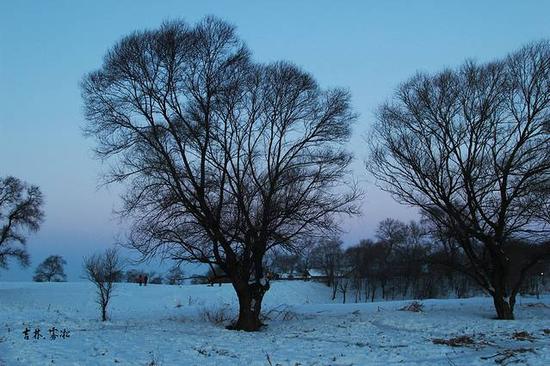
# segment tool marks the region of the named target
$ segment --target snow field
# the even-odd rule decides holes
[[[109,309],[110,321],[100,323],[93,285],[86,283],[0,283],[0,365],[68,365],[293,365],[493,365],[510,350],[524,350],[505,359],[502,364],[515,362],[531,365],[550,365],[550,330],[550,297],[518,299],[515,321],[495,321],[491,298],[481,298],[423,301],[425,311],[417,313],[397,310],[411,301],[339,304],[330,300],[330,289],[319,283],[295,281],[274,282],[264,301],[267,326],[258,334],[225,330],[223,325],[205,321],[205,312],[223,312],[228,316],[235,316],[238,303],[231,286],[188,285],[184,286],[118,284]],[[447,338],[468,335],[475,343],[462,348],[433,344],[433,338]],[[70,331],[70,338],[50,340],[47,331],[52,326]],[[22,333],[25,327],[41,329],[46,338],[25,340]],[[514,338],[514,332],[528,332],[532,339],[522,340]]]

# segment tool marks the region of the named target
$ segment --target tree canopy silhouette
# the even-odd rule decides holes
[[[380,107],[371,140],[371,153],[368,168],[378,180],[380,186],[401,202],[415,206],[441,230],[452,237],[461,247],[470,262],[468,273],[493,297],[498,319],[512,319],[515,298],[527,269],[549,253],[548,243],[544,244],[550,229],[548,218],[550,175],[550,41],[540,41],[526,46],[501,60],[483,64],[467,62],[458,69],[449,69],[433,75],[418,74],[400,86],[391,100]],[[528,240],[536,246],[520,265],[511,265],[511,241]]]
[[[44,213],[42,209],[43,203],[43,197],[40,189],[36,186],[28,184],[15,177],[0,178],[0,268],[7,268],[9,258],[15,258],[24,266],[29,266],[29,256],[26,250],[26,234],[37,231],[43,221]]]
[[[40,282],[62,282],[66,281],[66,275],[64,271],[64,267],[67,263],[61,256],[57,255],[52,255],[47,258],[36,268],[35,273],[33,277],[33,281]]]
[[[312,76],[289,62],[277,62],[267,65],[254,62],[246,45],[237,37],[234,27],[211,16],[192,26],[180,21],[163,24],[159,29],[136,32],[119,41],[107,54],[102,67],[86,76],[81,85],[88,123],[85,131],[97,140],[97,155],[102,159],[110,159],[113,167],[107,181],[127,183],[121,215],[133,219],[129,243],[146,257],[160,255],[174,259],[217,265],[228,275],[239,298],[239,317],[233,328],[253,331],[262,326],[259,317],[263,297],[269,286],[264,270],[264,255],[274,247],[297,250],[305,237],[331,232],[336,228],[335,215],[358,213],[354,203],[361,194],[351,181],[348,168],[353,156],[343,148],[350,136],[355,115],[352,111],[349,92],[342,89],[322,90]]]

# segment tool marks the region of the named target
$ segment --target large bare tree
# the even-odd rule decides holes
[[[380,108],[371,139],[372,153],[367,165],[382,187],[403,203],[419,207],[424,215],[435,222],[456,240],[469,260],[470,274],[493,297],[498,319],[512,319],[515,298],[527,269],[550,251],[541,246],[550,228],[548,219],[550,171],[550,42],[542,41],[527,46],[501,60],[484,64],[468,62],[458,69],[444,71],[433,75],[419,74],[400,86],[392,99]],[[529,240],[539,247],[530,258],[520,265],[511,266],[509,244],[518,239]]]
[[[110,159],[113,167],[107,181],[127,183],[122,215],[133,220],[129,243],[146,257],[159,254],[173,259],[217,265],[229,276],[239,299],[239,317],[233,328],[251,331],[259,329],[262,298],[269,287],[264,271],[264,254],[277,246],[290,250],[300,245],[305,237],[325,234],[336,227],[335,215],[357,213],[354,203],[360,194],[350,182],[348,166],[353,157],[343,148],[350,136],[354,114],[351,109],[349,92],[340,89],[322,90],[311,76],[292,64],[281,62],[265,65],[252,62],[250,53],[231,25],[214,18],[206,18],[194,27],[178,21],[165,24],[156,30],[137,32],[121,40],[107,53],[102,68],[84,77],[82,88],[87,120],[87,133],[98,140],[97,153],[101,159]]]
[[[15,258],[24,266],[29,266],[29,257],[25,246],[27,234],[38,230],[43,220],[44,214],[42,209],[43,203],[43,197],[40,189],[36,186],[28,184],[15,177],[0,178],[0,268],[7,268],[9,258]]]

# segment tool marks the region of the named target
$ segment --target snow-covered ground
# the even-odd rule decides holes
[[[398,311],[410,301],[349,304],[331,303],[328,288],[318,283],[291,281],[273,283],[263,305],[269,318],[267,327],[257,334],[225,330],[223,325],[204,321],[205,312],[216,313],[221,309],[234,315],[237,303],[230,285],[210,287],[203,285],[180,286],[119,284],[110,308],[111,322],[98,322],[99,311],[94,301],[94,288],[89,283],[0,283],[0,365],[248,365],[408,365],[472,365],[516,362],[531,365],[550,365],[550,295],[541,299],[519,298],[515,321],[495,321],[491,299],[425,300],[423,312]],[[447,338],[467,335],[476,343],[461,347],[433,344],[433,338]],[[51,340],[47,330],[53,328],[70,330],[70,337]],[[39,328],[46,338],[38,340],[32,339],[34,328]],[[31,340],[25,340],[22,332],[28,326]],[[529,337],[514,337],[514,332],[529,332]],[[513,356],[509,350],[516,350]]]

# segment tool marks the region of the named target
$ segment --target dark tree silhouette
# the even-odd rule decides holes
[[[84,258],[84,266],[85,277],[93,283],[97,289],[97,302],[100,306],[102,322],[108,319],[107,311],[108,305],[113,294],[114,287],[114,283],[120,280],[122,271],[122,264],[117,251],[114,249],[109,249],[101,254],[95,254],[90,257]]]
[[[185,279],[183,270],[178,266],[173,266],[169,271],[165,277],[166,281],[167,284],[172,285],[182,285]]]
[[[336,286],[335,279],[341,269],[342,261],[343,257],[342,242],[339,238],[322,238],[312,250],[310,262],[312,268],[320,269],[326,277],[326,285],[330,287],[332,286]]]
[[[147,274],[145,270],[137,269],[128,269],[123,276],[127,283],[128,282],[133,283],[137,283],[139,278],[139,276],[144,276]]]
[[[64,271],[64,266],[66,265],[66,261],[60,256],[56,255],[52,255],[47,258],[36,268],[35,273],[33,277],[33,281],[40,282],[62,282],[66,281],[66,275]]]
[[[43,220],[44,214],[42,210],[43,202],[43,198],[40,189],[36,186],[29,185],[14,177],[0,178],[0,268],[7,268],[8,264],[8,259],[12,257],[18,260],[21,265],[25,266],[29,266],[29,256],[25,247],[27,232],[36,232],[39,228]]]
[[[230,282],[229,280],[229,276],[223,270],[220,266],[216,265],[212,265],[206,273],[205,275],[206,281],[210,286],[212,286],[216,283],[220,286],[224,283]]]
[[[180,21],[165,24],[158,30],[136,32],[117,43],[107,54],[102,68],[84,77],[82,89],[87,121],[87,133],[98,140],[97,155],[103,159],[111,158],[114,167],[107,181],[128,183],[121,214],[134,220],[129,243],[146,257],[159,254],[169,258],[218,265],[230,278],[239,300],[239,317],[233,328],[251,331],[259,329],[262,298],[269,287],[263,264],[265,253],[279,245],[292,250],[304,237],[334,230],[334,215],[358,212],[353,204],[360,194],[351,184],[348,189],[333,189],[349,183],[348,166],[353,157],[343,149],[351,134],[350,124],[356,118],[351,110],[349,92],[340,89],[322,90],[311,76],[292,64],[281,62],[265,65],[252,62],[249,51],[230,25],[214,18],[207,18],[192,27]]]
[[[308,268],[300,268],[303,261],[303,257],[297,254],[291,253],[287,253],[276,251],[272,251],[269,255],[268,262],[269,260],[269,269],[279,275],[283,274],[288,275],[295,275]]]
[[[516,295],[524,277],[511,272],[524,272],[548,250],[520,266],[511,266],[506,244],[511,240],[521,238],[540,243],[549,232],[550,226],[545,217],[549,203],[548,189],[550,180],[550,134],[548,128],[550,117],[550,42],[544,41],[528,45],[500,61],[483,64],[468,62],[456,70],[446,70],[434,75],[419,74],[400,86],[392,100],[380,107],[372,138],[372,151],[368,166],[382,187],[403,203],[419,207],[424,214],[455,239],[470,262],[470,273],[480,286],[493,296],[498,319],[512,319]],[[517,279],[510,284],[509,278]]]

